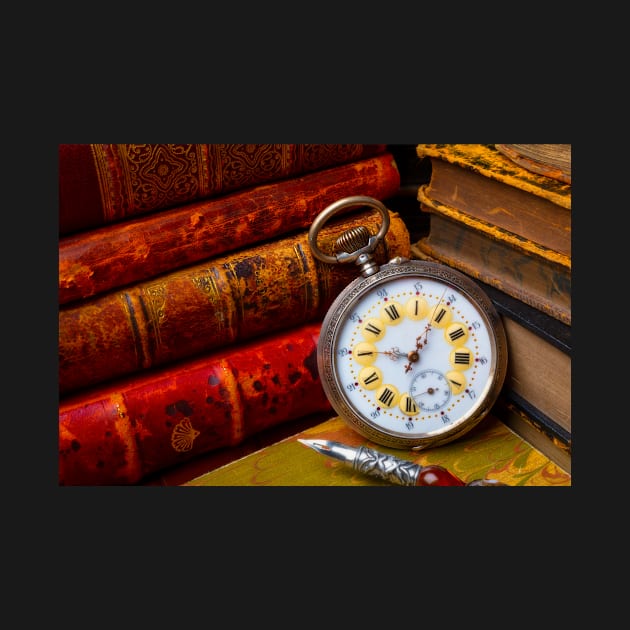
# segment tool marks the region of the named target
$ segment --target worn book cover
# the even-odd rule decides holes
[[[103,385],[61,400],[59,408],[59,485],[116,485],[137,483],[147,475],[219,448],[238,445],[248,437],[303,415],[332,410],[324,394],[317,369],[316,354],[320,323],[303,325],[217,351],[158,370],[147,370],[109,385]]]
[[[332,265],[320,262],[311,252],[306,229],[286,237],[245,248],[92,299],[76,302],[59,309],[59,390],[62,395],[137,371],[159,366],[236,342],[288,328],[307,321],[320,321],[341,290],[360,274],[355,264]],[[319,238],[319,247],[331,252],[332,245],[343,230],[363,224],[375,235],[380,227],[380,213],[361,210],[324,225]],[[397,213],[391,213],[390,229],[374,253],[375,260],[381,265],[396,256],[410,256],[409,234],[403,221]]]
[[[571,144],[494,144],[497,149],[516,163],[533,172],[571,184]]]
[[[519,237],[566,255],[571,256],[571,191],[569,186],[562,198],[564,203],[559,203],[559,193],[553,200],[535,192],[547,192],[547,188],[535,188],[530,177],[525,180],[531,185],[528,190],[514,185],[514,179],[505,178],[505,158],[490,147],[485,148],[485,169],[481,170],[471,158],[480,159],[484,145],[444,145],[448,147],[456,147],[451,155],[445,148],[439,157],[431,157],[431,177],[428,183],[420,187],[418,198],[421,202],[428,204],[435,202],[454,208],[470,216],[510,232]],[[468,161],[463,160],[467,149],[470,153]]]
[[[567,209],[571,209],[571,185],[533,172],[520,166],[497,150],[495,144],[418,144],[417,153],[419,157],[427,157],[441,159],[479,173],[482,175],[540,197]]]
[[[440,465],[466,483],[478,479],[491,479],[513,486],[571,486],[571,475],[509,429],[491,413],[476,427],[464,436],[448,444],[418,452],[388,448],[373,444],[348,427],[340,417],[335,416],[324,422],[194,479],[182,485],[199,487],[216,486],[387,486],[387,482],[356,471],[339,461],[322,456],[301,444],[298,439],[323,439],[337,441],[354,447],[362,445],[424,466]],[[423,491],[409,489],[410,493]]]
[[[61,238],[59,242],[59,305],[87,298],[127,285],[136,283],[208,258],[307,228],[321,211],[330,204],[345,196],[364,195],[382,200],[396,194],[400,183],[400,176],[391,153],[383,153],[373,157],[344,164],[278,182],[263,184],[227,194],[126,220]]]
[[[571,436],[539,409],[510,390],[507,390],[504,395],[500,396],[493,409],[493,413],[515,433],[528,442],[567,472],[571,474]]]
[[[430,213],[430,226],[428,234],[413,244],[412,250],[414,257],[436,260],[459,270],[480,281],[495,287],[567,324],[571,325],[571,257],[518,237],[512,233],[433,200],[423,199],[421,207],[423,211]]]
[[[139,215],[184,204],[260,184],[283,179],[371,156],[385,151],[387,145],[343,144],[60,144],[58,152],[59,186],[59,234],[64,235],[135,217]]]
[[[572,356],[571,327],[493,287],[480,282],[483,290],[488,294],[501,317],[505,329],[508,346],[508,367],[503,390],[509,398],[521,401],[537,410],[537,415],[548,418],[548,427],[555,430],[556,437],[570,449],[572,406]]]

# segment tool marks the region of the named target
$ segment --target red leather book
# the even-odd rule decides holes
[[[342,144],[60,144],[58,155],[59,179],[59,234],[64,235],[128,219],[157,210],[173,207],[260,184],[288,178],[385,152],[386,145]]]
[[[332,411],[322,389],[317,370],[316,350],[320,327],[320,323],[304,325],[240,344],[159,370],[145,371],[112,384],[62,399],[59,409],[59,485],[108,485],[135,484],[149,474],[189,460],[214,449],[238,445],[248,437],[285,422],[314,413]]]
[[[286,237],[245,248],[91,299],[73,303],[59,309],[59,387],[61,395],[137,371],[165,364],[217,348],[306,322],[321,319],[342,288],[360,274],[355,264],[328,265],[316,259],[308,245],[308,229]],[[381,224],[380,214],[370,210],[361,210],[326,224],[317,239],[323,251],[332,251],[332,245],[343,230],[364,224],[375,235]],[[389,231],[375,252],[376,261],[381,265],[394,257],[410,255],[409,233],[402,218],[396,213],[392,213]]]
[[[318,213],[331,203],[345,196],[364,195],[386,200],[397,192],[400,184],[400,176],[391,153],[383,153],[377,156],[322,170],[306,175],[268,184],[159,212],[61,238],[59,244],[59,305],[87,298],[170,271],[215,256],[296,230],[308,228]]]

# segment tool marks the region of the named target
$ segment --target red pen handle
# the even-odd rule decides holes
[[[462,480],[455,476],[446,469],[437,465],[428,465],[421,468],[416,481],[416,486],[465,486],[466,484]]]

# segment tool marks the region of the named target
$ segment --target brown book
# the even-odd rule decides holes
[[[158,277],[129,287],[59,308],[59,389],[61,395],[137,371],[143,370],[302,323],[321,319],[343,287],[360,275],[355,264],[328,265],[316,259],[308,245],[308,229],[292,235],[239,250]],[[331,252],[333,243],[343,230],[363,224],[375,235],[381,226],[380,214],[369,210],[361,210],[326,224],[320,233],[319,247]],[[383,264],[396,256],[410,256],[409,235],[404,222],[397,213],[391,213],[390,230],[375,251],[376,262]]]
[[[264,185],[163,211],[61,238],[59,242],[59,305],[90,297],[162,274],[232,250],[277,237],[299,229],[306,229],[325,207],[344,196],[365,195],[384,200],[397,192],[401,180],[391,153],[384,153],[377,156],[344,164],[299,177]]]
[[[491,145],[418,145],[418,154],[429,156],[431,163],[431,175],[429,183],[419,188],[418,197],[420,201],[430,205],[432,201],[454,208],[468,215],[508,231],[517,236],[568,256],[571,256],[571,187],[559,185],[555,180],[534,175],[529,171],[515,165]]]
[[[508,367],[504,386],[529,402],[569,433],[571,432],[571,356],[556,347],[541,335],[536,333],[509,317],[502,317],[508,341]]]
[[[256,185],[288,178],[385,152],[386,145],[344,144],[60,144],[58,152],[59,182],[59,234],[64,235],[128,219],[154,211],[177,206]]]
[[[499,151],[494,144],[419,144],[416,148],[417,155],[421,158],[427,157],[442,159],[476,171],[486,176],[547,199],[561,206],[570,208],[570,185],[532,172],[520,166]]]
[[[533,172],[571,184],[571,144],[496,144],[495,147],[517,164]]]
[[[525,401],[516,401],[500,395],[491,412],[516,434],[546,456],[566,472],[571,473],[571,455],[570,444],[558,437],[556,432],[549,430],[549,423],[545,415]]]
[[[316,352],[320,323],[311,323],[245,342],[157,370],[143,371],[116,382],[62,399],[59,409],[59,485],[110,485],[135,484],[150,474],[176,465],[213,450],[240,444],[248,437],[303,416],[332,410],[322,388],[317,369]]]
[[[504,324],[508,346],[508,368],[502,391],[504,397],[527,411],[537,419],[537,425],[549,439],[562,446],[571,455],[571,349],[571,327],[537,309],[533,308],[493,287],[480,283],[482,288],[492,300]]]
[[[567,324],[571,324],[571,257],[551,250],[496,226],[434,201],[425,198],[421,205],[422,210],[430,213],[430,225],[428,234],[412,245],[413,255],[418,258],[436,260],[459,270],[478,280],[495,287]]]

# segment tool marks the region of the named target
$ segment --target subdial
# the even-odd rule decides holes
[[[427,369],[418,373],[413,379],[409,391],[409,393],[421,409],[425,411],[435,411],[446,405],[451,396],[451,391],[447,380],[444,374],[437,370],[433,369]]]

